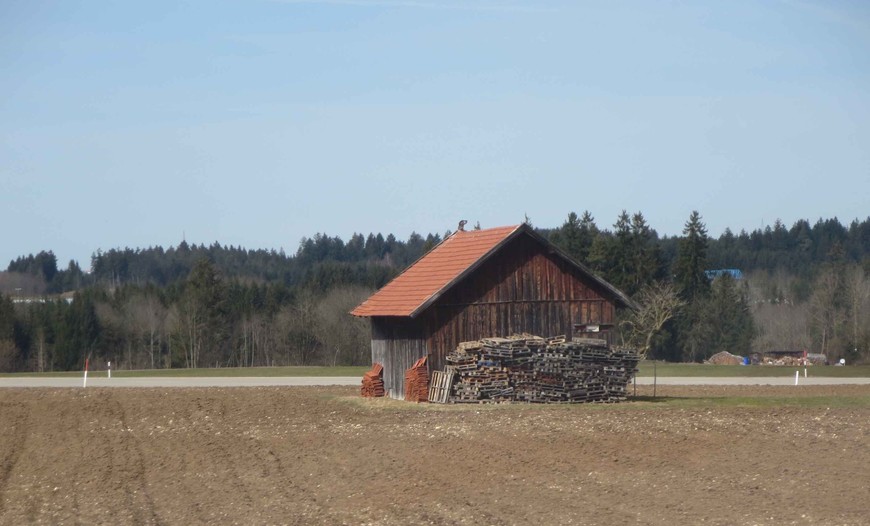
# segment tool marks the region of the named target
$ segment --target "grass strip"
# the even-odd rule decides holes
[[[660,377],[793,377],[796,370],[800,372],[803,377],[803,368],[794,366],[728,365],[694,364],[658,362],[645,361],[640,363],[638,377],[653,377],[655,373]],[[844,378],[859,378],[870,377],[870,366],[866,365],[858,366],[808,366],[808,376]]]

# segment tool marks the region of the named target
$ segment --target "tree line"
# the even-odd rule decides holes
[[[191,245],[183,241],[176,247],[98,251],[91,257],[91,272],[83,273],[75,261],[64,271],[57,268],[57,259],[51,250],[15,259],[0,276],[0,370],[69,370],[81,368],[87,357],[98,367],[110,362],[121,368],[213,367],[276,365],[362,365],[370,361],[368,322],[348,316],[350,310],[430,248],[441,242],[442,236],[411,234],[406,242],[392,236],[354,234],[348,242],[321,233],[302,240],[294,256],[273,250],[248,250],[238,247]]]
[[[773,226],[736,236],[728,229],[718,238],[710,238],[699,212],[691,213],[680,236],[659,238],[640,212],[630,215],[623,210],[611,229],[599,229],[590,213],[570,214],[561,227],[548,232],[552,242],[640,302],[641,311],[623,313],[622,335],[630,345],[646,350],[652,357],[677,361],[701,361],[722,350],[742,355],[780,350],[820,352],[832,359],[846,358],[849,362],[870,361],[870,219],[852,222],[847,229],[837,219],[819,220],[812,226],[804,219],[787,228],[778,219]],[[709,273],[717,269],[735,269],[741,272]]]
[[[124,284],[113,288],[100,285],[90,286],[77,291],[69,302],[62,299],[14,303],[11,295],[0,295],[0,371],[36,370],[41,371],[81,369],[87,357],[95,367],[103,368],[111,361],[117,369],[136,369],[300,365],[365,365],[370,359],[367,321],[348,316],[348,312],[371,293],[373,289],[358,285],[339,285],[321,293],[308,289],[292,289],[281,283],[248,283],[224,278],[214,263],[203,257],[195,265],[186,279],[167,286]]]
[[[347,241],[323,233],[302,240],[295,253],[182,243],[175,247],[97,251],[85,273],[74,260],[61,270],[51,250],[15,259],[0,276],[0,371],[79,369],[87,357],[96,365],[110,361],[122,368],[215,367],[229,366],[366,364],[370,361],[368,324],[347,314],[349,310],[442,240],[442,235],[412,233],[406,241],[379,234],[355,234]],[[590,213],[570,214],[560,228],[537,230],[556,245],[631,296],[644,306],[638,313],[622,312],[621,333],[627,344],[642,348],[657,359],[697,361],[723,350],[740,354],[781,349],[806,349],[852,360],[869,360],[870,219],[844,227],[838,220],[800,221],[788,229],[778,221],[771,227],[736,235],[727,230],[718,238],[709,237],[701,215],[693,211],[680,236],[660,237],[640,213],[621,212],[612,228],[600,228]],[[705,271],[718,268],[740,268],[746,277],[736,280],[727,273],[712,280]]]

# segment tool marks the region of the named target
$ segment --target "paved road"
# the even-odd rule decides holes
[[[268,386],[294,386],[361,385],[361,377],[158,377],[110,378],[101,377],[87,379],[87,387],[245,387]],[[60,378],[34,377],[6,377],[0,379],[0,388],[5,387],[83,387],[83,378],[64,377]]]
[[[244,387],[269,386],[324,386],[329,385],[358,386],[361,382],[361,377],[164,377],[108,378],[88,378],[87,386],[92,387]],[[660,385],[794,385],[794,376],[788,377],[747,378],[743,377],[659,377],[656,382]],[[59,378],[33,377],[0,377],[0,387],[83,387],[83,379],[67,377]],[[838,385],[849,384],[870,385],[870,378],[836,378],[812,377],[799,379],[799,385]],[[650,377],[638,377],[637,385],[652,385],[654,379]]]
[[[657,385],[718,385],[722,386],[735,385],[795,385],[794,375],[787,377],[657,377]],[[805,378],[801,375],[798,385],[842,385],[849,384],[870,385],[870,378],[853,378],[811,377]],[[653,385],[655,379],[651,377],[637,377],[637,385]]]

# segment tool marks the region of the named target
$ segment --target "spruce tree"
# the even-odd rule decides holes
[[[709,281],[706,276],[708,238],[705,225],[701,220],[701,216],[697,211],[693,211],[683,230],[684,238],[680,240],[677,258],[674,269],[675,279],[677,285],[683,298],[691,302],[697,298],[706,296],[709,291]]]
[[[592,245],[599,232],[593,217],[589,211],[584,211],[582,218],[578,217],[575,212],[571,212],[566,220],[560,228],[553,231],[550,237],[550,241],[554,244],[558,246],[570,256],[576,260],[583,263],[587,263]]]
[[[687,303],[676,323],[678,341],[683,359],[687,361],[699,361],[709,356],[710,343],[713,339],[710,307],[709,302],[709,282],[704,271],[707,264],[707,249],[708,241],[706,229],[698,211],[693,211],[683,230],[684,237],[679,240],[677,257],[674,266],[675,283],[681,296]]]
[[[655,242],[656,235],[646,222],[640,211],[632,215],[631,224],[629,273],[631,278],[625,291],[631,295],[638,293],[642,288],[653,283],[656,278],[660,277],[662,266],[660,252]]]

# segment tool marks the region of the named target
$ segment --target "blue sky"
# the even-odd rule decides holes
[[[0,266],[17,256],[52,248],[63,266],[72,258],[87,266],[96,249],[176,245],[180,240],[295,251],[301,238],[322,232],[348,239],[353,232],[443,233],[463,218],[486,227],[520,223],[527,214],[536,226],[558,227],[570,212],[590,210],[601,227],[611,227],[621,210],[641,211],[660,234],[677,235],[692,210],[700,211],[712,235],[785,221],[837,217],[843,222],[870,217],[870,3],[857,1],[561,2],[410,0],[102,2],[5,0],[0,7]]]

